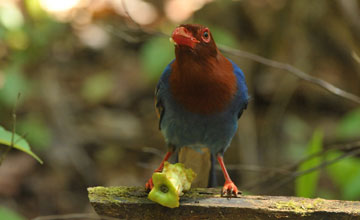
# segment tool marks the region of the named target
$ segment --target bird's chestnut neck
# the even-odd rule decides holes
[[[236,78],[233,72],[232,64],[220,53],[215,57],[210,56],[206,59],[202,58],[195,59],[191,56],[177,56],[176,59],[172,65],[172,72],[169,81],[171,90],[175,100],[183,105],[188,110],[195,113],[210,114],[223,111],[227,105],[228,106],[236,92]]]

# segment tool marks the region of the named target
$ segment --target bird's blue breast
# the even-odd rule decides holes
[[[233,74],[235,74],[237,82],[237,92],[227,107],[224,111],[208,115],[199,114],[190,112],[184,108],[181,104],[177,103],[171,93],[169,79],[171,72],[171,66],[172,62],[167,66],[160,79],[158,86],[157,99],[162,103],[164,110],[160,124],[161,131],[163,134],[167,143],[179,148],[187,146],[197,149],[208,146],[213,154],[224,152],[229,145],[237,129],[237,121],[239,116],[246,107],[248,100],[248,94],[244,75],[238,66],[231,61],[233,68]]]

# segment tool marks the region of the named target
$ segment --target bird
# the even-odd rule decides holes
[[[159,128],[168,147],[168,151],[155,172],[161,172],[165,163],[177,151],[185,147],[199,151],[206,147],[212,156],[216,158],[221,167],[224,176],[225,182],[221,192],[221,196],[236,197],[239,191],[237,187],[231,179],[224,164],[223,156],[236,132],[238,125],[238,120],[247,107],[249,98],[245,77],[241,69],[231,60],[227,58],[220,52],[208,27],[198,24],[183,24],[176,27],[171,36],[170,41],[174,42],[175,52],[175,58],[167,65],[160,78],[155,90],[155,107],[159,120]],[[145,185],[147,190],[151,190],[153,186],[151,177]]]

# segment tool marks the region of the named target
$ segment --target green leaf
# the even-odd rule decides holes
[[[32,152],[30,147],[27,141],[19,135],[15,134],[14,139],[14,148],[15,148],[24,152],[28,154],[34,158],[41,164],[43,164],[43,161],[36,155]],[[1,144],[9,146],[11,146],[12,133],[8,131],[7,131],[2,127],[0,125],[0,147],[1,145]]]
[[[347,114],[340,122],[337,128],[337,134],[340,139],[352,139],[360,137],[360,109],[357,109]]]
[[[315,195],[316,190],[319,177],[320,171],[315,171],[304,175],[297,178],[295,182],[295,188],[296,194],[297,196],[306,197],[314,197]],[[321,151],[322,150],[322,146],[323,134],[320,130],[316,130],[314,133],[312,138],[307,148],[307,154],[308,156]],[[298,169],[299,172],[304,171],[317,166],[321,163],[321,158],[317,157],[314,158],[309,160],[303,163],[302,164]]]
[[[0,207],[0,219],[7,220],[24,220],[26,219],[15,212],[9,209],[4,207]]]

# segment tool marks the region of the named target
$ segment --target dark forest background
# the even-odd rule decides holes
[[[164,141],[158,129],[158,123],[153,104],[153,91],[163,68],[174,58],[174,48],[167,38],[179,23],[200,23],[209,27],[218,45],[223,45],[289,64],[317,78],[322,79],[350,93],[360,96],[360,2],[356,0],[255,0],[223,1],[201,0],[148,0],[66,0],[62,1],[40,0],[0,0],[0,125],[11,131],[13,124],[12,110],[17,101],[17,132],[28,140],[34,152],[44,160],[43,166],[21,151],[11,150],[0,167],[0,219],[19,220],[44,215],[92,211],[87,198],[86,187],[98,185],[111,186],[122,185],[143,186],[166,152]],[[240,120],[238,132],[224,157],[237,187],[246,194],[289,195],[335,199],[360,200],[360,158],[351,152],[360,148],[360,104],[334,94],[311,82],[300,79],[287,71],[261,64],[254,60],[225,53],[242,68],[245,74],[251,98],[248,108]],[[222,174],[218,168],[218,179],[222,181]],[[316,167],[315,172],[307,173],[311,167]],[[334,161],[331,165],[325,167],[326,161]],[[318,157],[308,157],[317,153]]]

